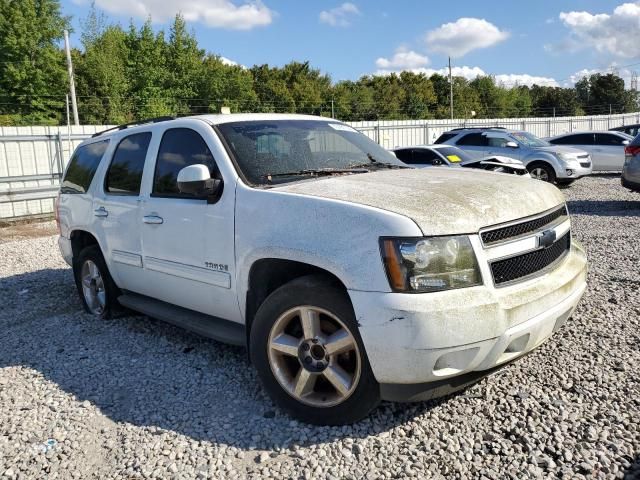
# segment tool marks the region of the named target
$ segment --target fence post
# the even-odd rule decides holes
[[[374,138],[377,144],[378,143],[380,146],[380,129],[379,125],[375,125],[377,126],[374,126]]]
[[[430,131],[428,122],[425,122],[425,144],[430,144]]]
[[[547,137],[551,137],[552,136],[551,127],[551,119],[547,119]]]
[[[61,180],[64,169],[64,153],[61,133],[58,130],[57,137],[57,141],[56,143],[59,154],[58,157],[58,172],[59,180]]]

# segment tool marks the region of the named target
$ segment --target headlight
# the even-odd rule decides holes
[[[473,249],[468,236],[451,236],[447,237],[381,239],[381,247],[383,259],[391,287],[394,291],[409,292],[429,292],[468,287],[482,284],[481,276]]]
[[[575,157],[570,154],[562,153],[557,153],[558,157],[566,162],[576,162],[577,160]]]

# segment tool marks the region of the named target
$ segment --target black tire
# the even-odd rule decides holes
[[[575,179],[567,179],[569,180],[563,179],[565,180],[557,180],[557,186],[561,188],[566,188],[572,185],[575,181]]]
[[[534,177],[534,174],[539,171],[542,172],[545,177],[544,179],[540,178],[540,180],[545,181],[549,183],[556,183],[556,175],[555,171],[552,166],[546,163],[542,162],[534,162],[526,166],[532,177],[536,178],[539,176]]]
[[[250,355],[264,388],[277,405],[294,417],[304,422],[319,425],[340,425],[353,423],[367,416],[380,403],[380,388],[373,375],[359,332],[352,305],[346,293],[321,276],[306,276],[287,283],[270,294],[257,311],[250,333]],[[352,393],[340,403],[325,407],[312,406],[301,402],[285,390],[273,373],[269,358],[269,339],[272,328],[276,322],[285,312],[304,305],[315,307],[329,312],[340,320],[347,328],[357,343],[361,366],[359,377]],[[292,357],[292,362],[297,362],[302,370],[302,363],[297,359]]]
[[[113,317],[119,309],[119,304],[117,299],[120,294],[120,291],[114,282],[107,267],[100,249],[98,245],[92,245],[84,248],[74,260],[73,265],[74,276],[79,295],[85,311],[102,319],[108,319]],[[105,302],[101,312],[97,312],[88,305],[83,289],[82,276],[83,266],[89,261],[93,263],[97,268],[101,277],[104,294]]]

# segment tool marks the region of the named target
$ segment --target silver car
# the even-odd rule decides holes
[[[623,186],[637,192],[640,192],[640,135],[638,135],[629,145],[625,147],[625,160],[622,172],[621,181]]]
[[[553,183],[568,184],[581,177],[590,174],[592,170],[590,155],[586,152],[570,147],[552,145],[528,132],[522,131],[509,130],[502,128],[495,127],[491,128],[458,128],[442,134],[434,143],[454,145],[479,158],[485,157],[489,155],[496,155],[514,158],[520,160],[527,168],[533,178]]]
[[[588,132],[573,132],[560,135],[547,139],[548,142],[555,145],[571,146],[587,152],[591,155],[592,167],[593,171],[621,171],[625,160],[625,148],[634,138],[624,132],[604,131],[590,131]]]

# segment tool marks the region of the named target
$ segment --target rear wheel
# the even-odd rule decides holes
[[[532,178],[550,183],[554,183],[556,180],[556,175],[554,169],[549,165],[545,163],[533,163],[528,168],[529,172]]]
[[[93,245],[83,249],[74,261],[74,274],[79,294],[84,307],[87,312],[101,318],[111,318],[113,315],[118,305],[117,298],[120,292],[112,279],[98,245]]]
[[[379,387],[373,376],[359,334],[352,307],[346,294],[320,277],[309,276],[295,280],[283,286],[271,294],[258,310],[251,331],[250,342],[251,356],[265,389],[278,405],[300,420],[314,424],[337,425],[355,422],[366,416],[380,401]]]

